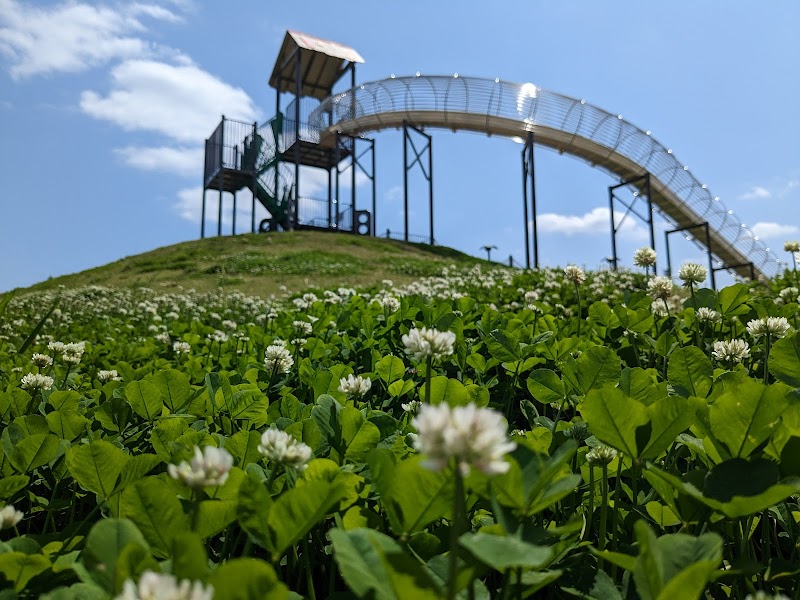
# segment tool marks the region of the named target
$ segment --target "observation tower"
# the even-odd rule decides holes
[[[295,31],[287,31],[269,79],[269,86],[275,89],[276,101],[275,116],[264,124],[248,123],[225,117],[206,141],[202,212],[201,238],[205,236],[206,196],[208,191],[218,191],[217,236],[222,234],[224,193],[233,194],[232,231],[236,234],[237,193],[247,187],[251,192],[251,231],[256,232],[256,200],[271,215],[258,224],[258,231],[316,229],[352,232],[364,235],[374,235],[371,212],[356,208],[356,177],[359,170],[372,185],[372,206],[375,207],[375,165],[374,140],[361,136],[333,135],[320,140],[319,130],[309,125],[308,118],[324,99],[331,97],[338,83],[345,80],[354,88],[356,79],[356,65],[365,62],[360,54],[350,47]],[[304,193],[302,183],[306,169],[318,169],[327,172],[327,198],[317,198]],[[340,193],[343,177],[349,177],[349,197],[345,199]],[[282,101],[287,94],[288,102],[284,108]]]
[[[522,222],[525,238],[525,268],[539,268],[536,189],[535,148],[545,148],[574,157],[609,174],[614,181],[607,187],[612,268],[618,267],[617,234],[626,218],[637,218],[648,227],[650,245],[666,260],[665,274],[671,275],[670,236],[680,234],[707,254],[711,287],[715,287],[715,273],[725,271],[754,280],[776,275],[783,268],[781,260],[719,200],[673,153],[646,130],[587,102],[525,83],[451,75],[410,75],[356,84],[356,66],[365,60],[351,47],[294,31],[287,31],[268,83],[276,92],[275,116],[262,125],[224,118],[206,142],[201,237],[205,235],[206,194],[210,189],[219,193],[217,235],[222,234],[223,194],[233,194],[233,230],[235,234],[237,192],[247,187],[252,192],[251,231],[256,232],[256,200],[271,214],[258,225],[258,231],[317,229],[376,236],[375,140],[366,135],[388,129],[403,129],[404,197],[404,240],[434,243],[432,129],[463,130],[510,138],[523,144],[521,155],[522,183]],[[427,237],[409,235],[409,172],[419,169],[428,184],[429,230]],[[319,198],[305,192],[304,183],[311,169],[327,172],[327,198]],[[371,187],[371,210],[357,204],[357,173]],[[656,242],[654,212],[668,224],[662,244]],[[350,180],[346,199],[342,193],[343,177]]]

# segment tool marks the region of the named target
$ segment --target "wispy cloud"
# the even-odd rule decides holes
[[[792,225],[788,225],[774,222],[758,222],[750,228],[753,234],[761,238],[764,238],[778,242],[784,237],[800,233],[800,227]]]
[[[140,169],[150,171],[157,171],[189,177],[200,177],[203,167],[203,146],[192,147],[171,146],[151,147],[128,146],[114,151],[127,165]]]
[[[582,215],[572,215],[553,213],[545,213],[537,216],[537,227],[540,232],[560,234],[568,236],[583,235],[608,235],[610,224],[610,210],[605,207],[598,207]],[[648,239],[648,232],[640,225],[631,219],[622,220],[622,214],[615,213],[616,223],[620,227],[619,234],[624,238],[635,241],[643,241]]]
[[[753,186],[746,192],[738,196],[738,199],[747,201],[748,200],[763,200],[771,198],[772,194],[769,189],[762,186]]]
[[[206,138],[223,113],[252,122],[260,115],[249,95],[240,88],[234,87],[194,65],[174,65],[148,60],[128,60],[115,67],[111,72],[112,90],[104,96],[94,91],[86,91],[81,95],[80,106],[85,113],[95,118],[110,121],[129,131],[143,130],[160,133],[180,142],[198,142]]]
[[[10,62],[9,73],[16,79],[59,72],[75,73],[118,60],[147,57],[167,57],[171,60],[188,61],[187,57],[179,51],[145,39],[148,28],[144,19],[175,24],[182,21],[181,15],[157,3],[136,3],[111,7],[71,1],[45,7],[38,7],[15,0],[0,0],[0,54],[5,55]]]

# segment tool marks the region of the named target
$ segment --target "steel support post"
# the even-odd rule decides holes
[[[696,229],[703,229],[706,245],[705,243],[708,261],[710,282],[712,289],[716,289],[715,273],[717,269],[713,268],[713,258],[711,248],[710,228],[708,222],[706,221],[701,223],[671,230],[665,232],[665,243],[667,267],[666,272],[667,276],[672,277],[672,269],[670,243],[670,235]]]
[[[222,234],[222,228],[223,206],[223,187],[222,178],[220,179],[219,190],[218,215],[218,221],[217,234],[219,238]]]
[[[237,201],[237,193],[235,190],[233,193],[233,203],[232,226],[232,235],[236,236],[236,223]]]
[[[336,165],[335,192],[335,197],[334,201],[335,207],[335,227],[338,231],[339,225],[339,205],[340,191],[339,174],[340,176],[339,164],[341,159],[340,146],[341,141],[337,132],[335,139],[335,148],[334,152]]]
[[[404,190],[404,239],[408,242],[408,173],[417,163],[425,178],[428,182],[429,200],[429,241],[432,246],[435,242],[434,231],[433,208],[434,204],[433,197],[433,186],[432,137],[404,120],[403,130]],[[418,150],[409,131],[414,131],[425,139],[425,144]],[[422,159],[426,149],[429,154],[428,159],[428,169],[426,169]],[[409,145],[414,153],[414,158],[409,165],[408,156],[408,151]]]
[[[524,229],[525,251],[525,261],[526,269],[530,269],[531,265],[530,256],[530,244],[528,202],[528,187],[527,183],[528,179],[528,167],[525,148],[524,147],[521,154],[522,160],[522,172],[523,194],[523,207]]]
[[[327,206],[327,228],[330,229],[332,222],[332,168],[328,168],[328,183]]]
[[[534,147],[535,142],[533,132],[528,132],[526,140],[522,152],[523,174],[523,193],[525,228],[526,262],[526,268],[531,269],[530,250],[530,239],[532,234],[533,258],[533,268],[539,269],[537,212],[535,174]],[[530,185],[530,199],[531,203],[530,207],[532,220],[532,232],[529,233],[528,193],[528,189]]]
[[[300,167],[300,104],[302,88],[301,81],[301,52],[297,51],[296,56],[295,79],[295,126],[295,179],[294,186],[295,196],[294,213],[292,221],[292,228],[297,229],[299,222],[299,211],[300,195],[299,191]]]
[[[218,214],[218,222],[217,233],[218,237],[222,235],[222,221],[223,199],[224,175],[224,154],[225,120],[225,116],[222,114],[222,119],[219,154],[219,169],[218,173],[219,179],[219,191]]]
[[[653,208],[651,194],[650,174],[646,173],[644,176],[644,188],[647,200],[649,234],[651,247],[655,252],[655,236],[653,214]],[[654,274],[658,274],[657,265],[657,259],[653,265],[653,270]]]
[[[434,228],[434,209],[433,186],[433,171],[432,148],[432,140],[429,136],[428,141],[428,146],[429,168],[428,172],[429,192],[429,219],[430,229],[429,233],[430,245],[435,245]]]
[[[650,174],[646,173],[628,180],[624,180],[620,183],[609,187],[609,198],[610,220],[612,253],[611,264],[613,269],[617,270],[619,261],[617,252],[616,235],[629,214],[633,214],[648,225],[651,247],[655,251],[655,236],[652,201],[650,196],[651,192],[650,185]],[[634,192],[634,201],[629,204],[614,194],[618,188],[631,186],[639,188],[642,192]],[[619,223],[616,225],[615,212],[615,201],[620,202],[627,209]],[[642,196],[646,197],[647,212],[646,216],[639,213],[635,208],[636,203]],[[654,263],[654,272],[657,273],[657,268]]]
[[[711,248],[711,242],[710,227],[707,221],[704,224],[704,231],[706,240],[706,244],[709,267],[710,282],[713,290],[717,290],[716,289],[715,273],[713,269],[713,260]]]
[[[672,269],[670,248],[669,239],[670,231],[665,231],[665,238],[666,260],[667,265],[666,268],[666,276],[672,278]]]
[[[612,256],[611,264],[614,271],[616,271],[618,267],[618,260],[616,242],[616,229],[614,207],[614,188],[609,186],[609,199],[610,221]]]
[[[351,217],[353,225],[351,228],[352,231],[355,227],[356,195],[356,170],[357,166],[356,145],[356,140],[354,137],[350,137],[351,151]]]
[[[251,189],[252,193],[251,216],[251,233],[255,233],[256,207],[256,187],[257,183],[256,168],[256,164],[258,160],[258,156],[257,155],[253,157],[253,164],[249,165],[252,169],[252,182]],[[251,148],[256,148],[256,142],[258,134],[257,129],[257,122],[253,122],[253,135],[251,143]],[[276,191],[276,197],[277,195],[277,189]]]
[[[207,190],[204,184],[202,197],[201,214],[201,239],[205,238],[205,230],[206,208],[206,194]]]
[[[408,201],[408,127],[405,121],[403,123],[403,153],[404,169],[403,178],[404,186],[403,184],[404,194],[404,240],[408,243],[408,214],[409,210]]]
[[[376,218],[376,209],[377,205],[376,196],[376,167],[375,144],[374,140],[372,140],[372,159],[371,163],[372,181],[372,204],[371,227],[371,235],[375,238],[377,229]]]

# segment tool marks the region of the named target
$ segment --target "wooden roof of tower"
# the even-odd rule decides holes
[[[334,84],[341,76],[345,63],[364,63],[363,57],[354,49],[336,42],[322,39],[300,32],[290,30],[286,33],[269,81],[270,86],[277,89],[280,74],[280,92],[296,92],[295,78],[296,62],[295,52],[300,51],[302,83],[300,95],[313,97],[322,100],[329,96]]]

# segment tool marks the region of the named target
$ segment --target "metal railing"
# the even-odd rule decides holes
[[[323,199],[301,196],[298,208],[298,217],[300,225],[344,231],[353,231],[353,211],[351,205],[339,205],[334,198],[329,205],[327,199]],[[337,206],[339,210],[337,218]]]
[[[613,114],[586,102],[540,88],[530,83],[520,84],[505,81],[456,76],[401,77],[369,82],[325,99],[309,117],[309,130],[325,130],[338,129],[349,135],[396,126],[400,118],[411,123],[419,122],[421,114],[435,115],[435,126],[468,129],[523,138],[530,131],[547,131],[548,145],[556,149],[585,159],[591,154],[594,166],[620,176],[610,166],[617,157],[647,172],[670,193],[669,202],[680,204],[682,212],[696,222],[707,221],[719,235],[715,241],[718,248],[728,254],[746,256],[765,275],[775,275],[783,262],[751,231],[678,160],[672,151],[657,141],[651,134],[624,120],[621,115]],[[597,146],[603,149],[598,155]]]
[[[430,237],[426,235],[409,233],[408,238],[409,242],[425,244],[430,244],[431,242]],[[393,232],[387,229],[380,237],[402,241],[406,241],[405,236],[403,232]],[[434,243],[435,245],[435,238]]]
[[[206,184],[222,169],[253,170],[255,162],[255,155],[243,162],[244,157],[251,155],[247,151],[252,142],[256,124],[230,119],[223,117],[220,123],[205,143],[205,155],[204,180]]]

